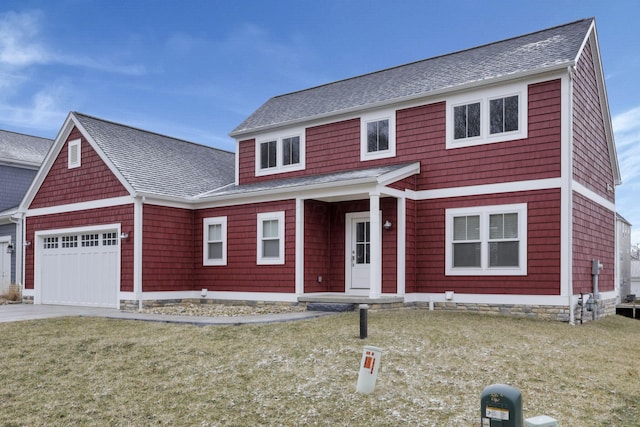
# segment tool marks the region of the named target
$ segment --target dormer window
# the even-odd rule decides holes
[[[77,139],[68,142],[67,146],[68,152],[68,169],[77,168],[81,166],[81,139]]]
[[[295,133],[281,136],[279,135],[269,135],[256,139],[256,176],[267,175],[271,174],[304,169],[304,130],[302,129]]]

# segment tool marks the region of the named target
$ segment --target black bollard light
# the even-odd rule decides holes
[[[367,337],[367,330],[368,326],[367,324],[368,318],[367,320],[369,306],[366,304],[361,304],[359,305],[360,315],[360,339],[368,338]]]

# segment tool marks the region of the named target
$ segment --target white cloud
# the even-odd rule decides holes
[[[0,14],[0,64],[16,67],[22,67],[37,64],[41,64],[49,62],[51,58],[47,52],[40,44],[38,40],[41,16],[41,12],[34,12],[16,13],[11,11],[6,13]]]
[[[0,115],[2,115],[2,122],[17,128],[31,129],[43,131],[50,131],[59,129],[66,116],[67,112],[60,110],[61,100],[69,98],[68,90],[62,85],[47,87],[41,91],[34,94],[31,98],[28,103],[20,105],[0,104]]]
[[[637,107],[617,115],[612,119],[619,161],[623,183],[628,183],[635,187],[640,189],[640,107]]]

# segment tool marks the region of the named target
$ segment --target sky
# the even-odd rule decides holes
[[[453,1],[431,0],[199,0],[2,0],[0,7],[0,129],[55,139],[69,111],[76,111],[174,137],[233,151],[236,143],[227,135],[257,108],[271,97],[548,28],[584,18],[595,17],[622,180],[616,191],[617,212],[633,224],[632,244],[640,243],[640,47],[640,1],[594,0],[459,0]]]

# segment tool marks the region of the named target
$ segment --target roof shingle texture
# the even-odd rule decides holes
[[[38,165],[42,163],[48,151],[53,144],[53,140],[39,137],[21,134],[8,131],[0,130],[0,160],[11,162],[18,162]]]
[[[570,65],[575,60],[594,19],[585,19],[572,23],[482,46],[420,61],[272,98],[260,107],[230,133],[234,135],[329,114],[420,96],[469,84],[565,64]]]
[[[74,112],[73,115],[84,129],[135,191],[168,197],[189,198],[207,191],[227,185],[234,182],[234,153],[130,127]]]

